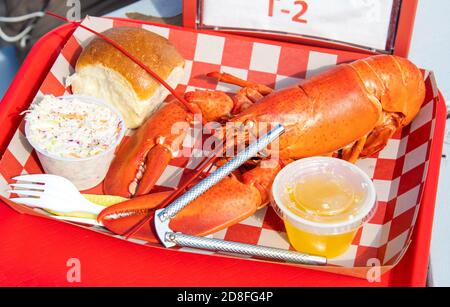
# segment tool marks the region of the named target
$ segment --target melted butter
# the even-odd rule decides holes
[[[317,222],[333,223],[347,220],[352,217],[358,207],[363,195],[354,189],[353,187],[345,178],[337,176],[331,176],[328,174],[314,174],[301,179],[291,186],[287,188],[290,203],[288,207],[294,214],[306,219]]]

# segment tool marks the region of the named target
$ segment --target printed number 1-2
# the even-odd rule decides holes
[[[295,0],[294,5],[301,6],[300,11],[295,14],[292,18],[292,21],[302,23],[307,23],[307,21],[308,20],[300,18],[307,12],[308,8],[308,5],[306,1],[296,1]],[[268,15],[269,17],[273,17],[274,11],[274,2],[277,0],[269,0],[269,6]]]
[[[269,11],[268,13],[269,17],[273,17],[274,5],[274,1],[276,0],[269,0]]]
[[[301,10],[296,14],[293,16],[292,21],[302,23],[307,23],[307,21],[308,20],[300,18],[307,12],[308,8],[308,5],[306,1],[295,1],[294,5],[299,5],[301,6]]]

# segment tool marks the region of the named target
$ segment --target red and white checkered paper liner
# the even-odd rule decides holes
[[[426,177],[432,137],[434,130],[434,122],[437,98],[437,93],[432,76],[426,71],[427,99],[420,113],[411,126],[407,127],[390,140],[386,148],[375,156],[359,161],[358,165],[373,179],[378,193],[378,209],[374,217],[358,233],[351,246],[345,254],[329,262],[334,265],[348,267],[367,267],[370,259],[376,258],[384,265],[392,265],[397,262],[409,244],[411,235],[417,216],[423,188]],[[364,57],[360,54],[335,50],[322,49],[305,46],[220,35],[202,34],[189,30],[91,17],[87,17],[82,23],[100,32],[113,27],[124,26],[142,27],[168,38],[177,48],[186,60],[185,75],[177,90],[182,92],[198,89],[221,90],[233,93],[237,88],[205,78],[205,74],[212,71],[224,71],[248,80],[269,85],[277,89],[296,83],[330,66]],[[286,249],[290,248],[282,222],[270,207],[266,207],[240,223],[214,234],[215,238],[262,245]],[[94,35],[79,27],[69,39],[40,88],[38,95],[48,94],[62,95],[68,92],[64,85],[66,77],[74,72],[74,66],[82,49]],[[13,175],[31,173],[43,173],[38,160],[24,136],[22,124],[14,135],[0,163],[0,191],[2,195],[9,196],[6,191]],[[156,191],[173,189],[190,176],[199,158],[175,158],[157,183]],[[195,151],[195,140],[189,135],[184,142],[185,149]],[[92,193],[102,193],[100,186],[88,191]],[[183,248],[182,250],[212,254],[214,253]],[[109,232],[101,228],[95,227],[97,231]],[[149,244],[138,240],[131,240],[136,243]]]

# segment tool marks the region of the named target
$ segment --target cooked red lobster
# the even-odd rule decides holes
[[[425,97],[425,85],[420,70],[408,60],[394,56],[381,55],[338,66],[289,88],[274,92],[266,86],[248,82],[227,74],[215,73],[208,74],[224,82],[232,83],[243,87],[232,97],[218,91],[201,91],[185,93],[185,99],[208,121],[224,120],[242,123],[252,128],[265,123],[278,123],[283,125],[287,131],[279,138],[279,163],[273,163],[273,167],[262,169],[257,162],[228,177],[186,207],[169,223],[172,230],[194,235],[208,235],[243,220],[268,203],[271,185],[276,175],[283,166],[293,160],[319,155],[333,155],[352,162],[371,155],[383,149],[392,135],[412,121],[420,109]],[[182,145],[174,140],[183,139],[187,129],[178,129],[176,134],[171,132],[173,124],[180,122],[191,123],[193,116],[187,109],[177,102],[171,102],[164,105],[129,139],[121,146],[104,182],[104,193],[131,197],[131,200],[107,208],[99,214],[98,220],[114,233],[124,234],[144,216],[157,208],[171,192],[148,194],[178,149]],[[138,238],[151,241],[157,241],[150,222],[134,235]]]

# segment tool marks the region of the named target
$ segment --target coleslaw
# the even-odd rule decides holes
[[[78,98],[74,98],[69,100],[56,98],[52,95],[45,95],[42,100],[32,104],[25,117],[28,127],[28,137],[30,141],[49,154],[64,158],[88,158],[99,154],[105,151],[115,143],[120,135],[123,124],[120,117],[115,114],[111,108],[102,105],[85,102]]]

